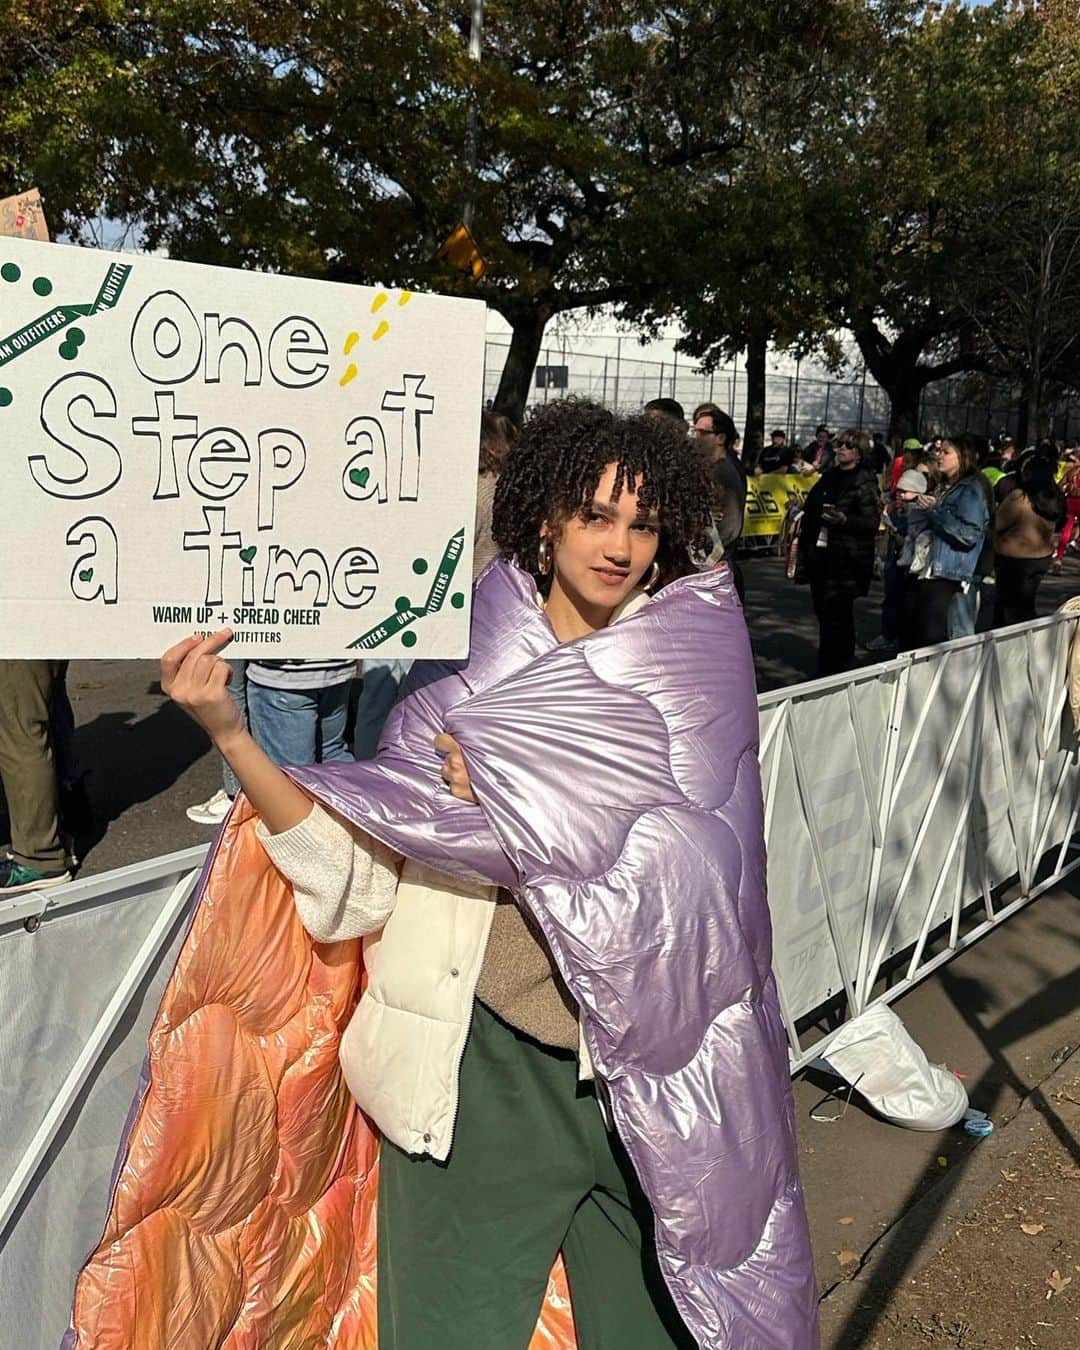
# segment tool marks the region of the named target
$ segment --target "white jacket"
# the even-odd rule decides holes
[[[361,831],[353,830],[316,804],[307,819],[288,831],[272,836],[260,821],[256,830],[271,860],[291,883],[300,919],[316,941],[327,942],[363,937],[368,984],[340,1044],[340,1058],[345,1079],[356,1101],[390,1140],[409,1153],[448,1158],[457,1110],[459,1069],[471,1020],[473,1001],[494,914],[496,887],[468,887],[449,876],[404,859]],[[592,1075],[583,1041],[579,1049],[583,1077]]]

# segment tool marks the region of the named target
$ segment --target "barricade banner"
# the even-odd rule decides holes
[[[743,537],[778,536],[782,531],[788,503],[793,500],[801,504],[818,479],[818,475],[766,474],[748,479],[743,531]]]
[[[485,320],[485,306],[474,301],[244,272],[5,238],[0,241],[0,424],[9,453],[0,562],[0,655],[8,657],[152,657],[186,635],[231,625],[237,636],[229,655],[269,658],[342,656],[376,650],[379,656],[458,657],[466,655]]]

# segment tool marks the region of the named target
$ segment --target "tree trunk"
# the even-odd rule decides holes
[[[919,436],[919,405],[922,391],[928,381],[919,374],[924,369],[918,362],[925,342],[916,335],[903,331],[890,341],[883,336],[872,321],[865,319],[862,323],[852,322],[852,329],[866,365],[881,388],[887,393],[891,405],[888,438],[894,446],[909,438]]]
[[[890,443],[896,445],[909,438],[920,436],[919,419],[919,404],[923,385],[916,380],[901,378],[883,386],[890,399],[891,407],[888,436]]]
[[[766,401],[766,361],[768,340],[765,334],[753,334],[747,346],[746,370],[748,382],[746,416],[743,438],[743,461],[746,468],[752,469],[760,457],[765,435]]]
[[[1020,405],[1016,443],[1023,450],[1028,444],[1038,443],[1041,438],[1040,407],[1041,400],[1039,382],[1033,379],[1025,383],[1023,400]]]
[[[547,320],[547,316],[532,309],[516,313],[510,319],[512,326],[511,342],[493,405],[494,410],[507,416],[519,427],[522,423],[533,374],[541,347]]]

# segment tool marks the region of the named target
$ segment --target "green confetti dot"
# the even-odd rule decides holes
[[[415,574],[422,576],[428,571],[428,562],[422,558],[416,558],[412,564],[412,569]]]
[[[85,333],[80,328],[72,326],[67,333],[67,340],[75,345],[77,348],[85,342]]]
[[[5,387],[0,387],[0,407],[6,407],[10,406],[13,400],[13,396],[11,390]]]
[[[411,602],[409,598],[401,595],[395,602],[395,609],[399,612],[405,612],[411,608]]]
[[[78,355],[78,346],[65,341],[59,346],[59,354],[62,359],[70,361],[75,360]]]
[[[33,284],[33,290],[39,296],[44,297],[49,295],[52,291],[53,287],[51,281],[47,278],[42,276],[34,279]]]
[[[417,635],[412,632],[407,632],[402,635],[402,643],[405,647],[410,648],[415,647],[417,640]]]
[[[451,597],[451,604],[454,609],[463,609],[465,602],[465,598],[464,594],[460,592],[456,592]]]
[[[17,282],[21,275],[21,270],[17,264],[9,262],[4,264],[0,269],[0,276],[4,281],[12,283]]]

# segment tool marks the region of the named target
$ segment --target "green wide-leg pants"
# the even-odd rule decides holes
[[[605,1128],[592,1087],[578,1084],[576,1055],[544,1046],[515,1031],[477,1001],[460,1073],[460,1099],[451,1153],[446,1163],[409,1156],[385,1140],[382,1146],[379,1185],[378,1242],[379,1350],[526,1350],[538,1318],[550,1270],[560,1248],[564,1254],[580,1350],[693,1350],[694,1342],[680,1322],[658,1268],[652,1238],[653,1218],[620,1143]]]

